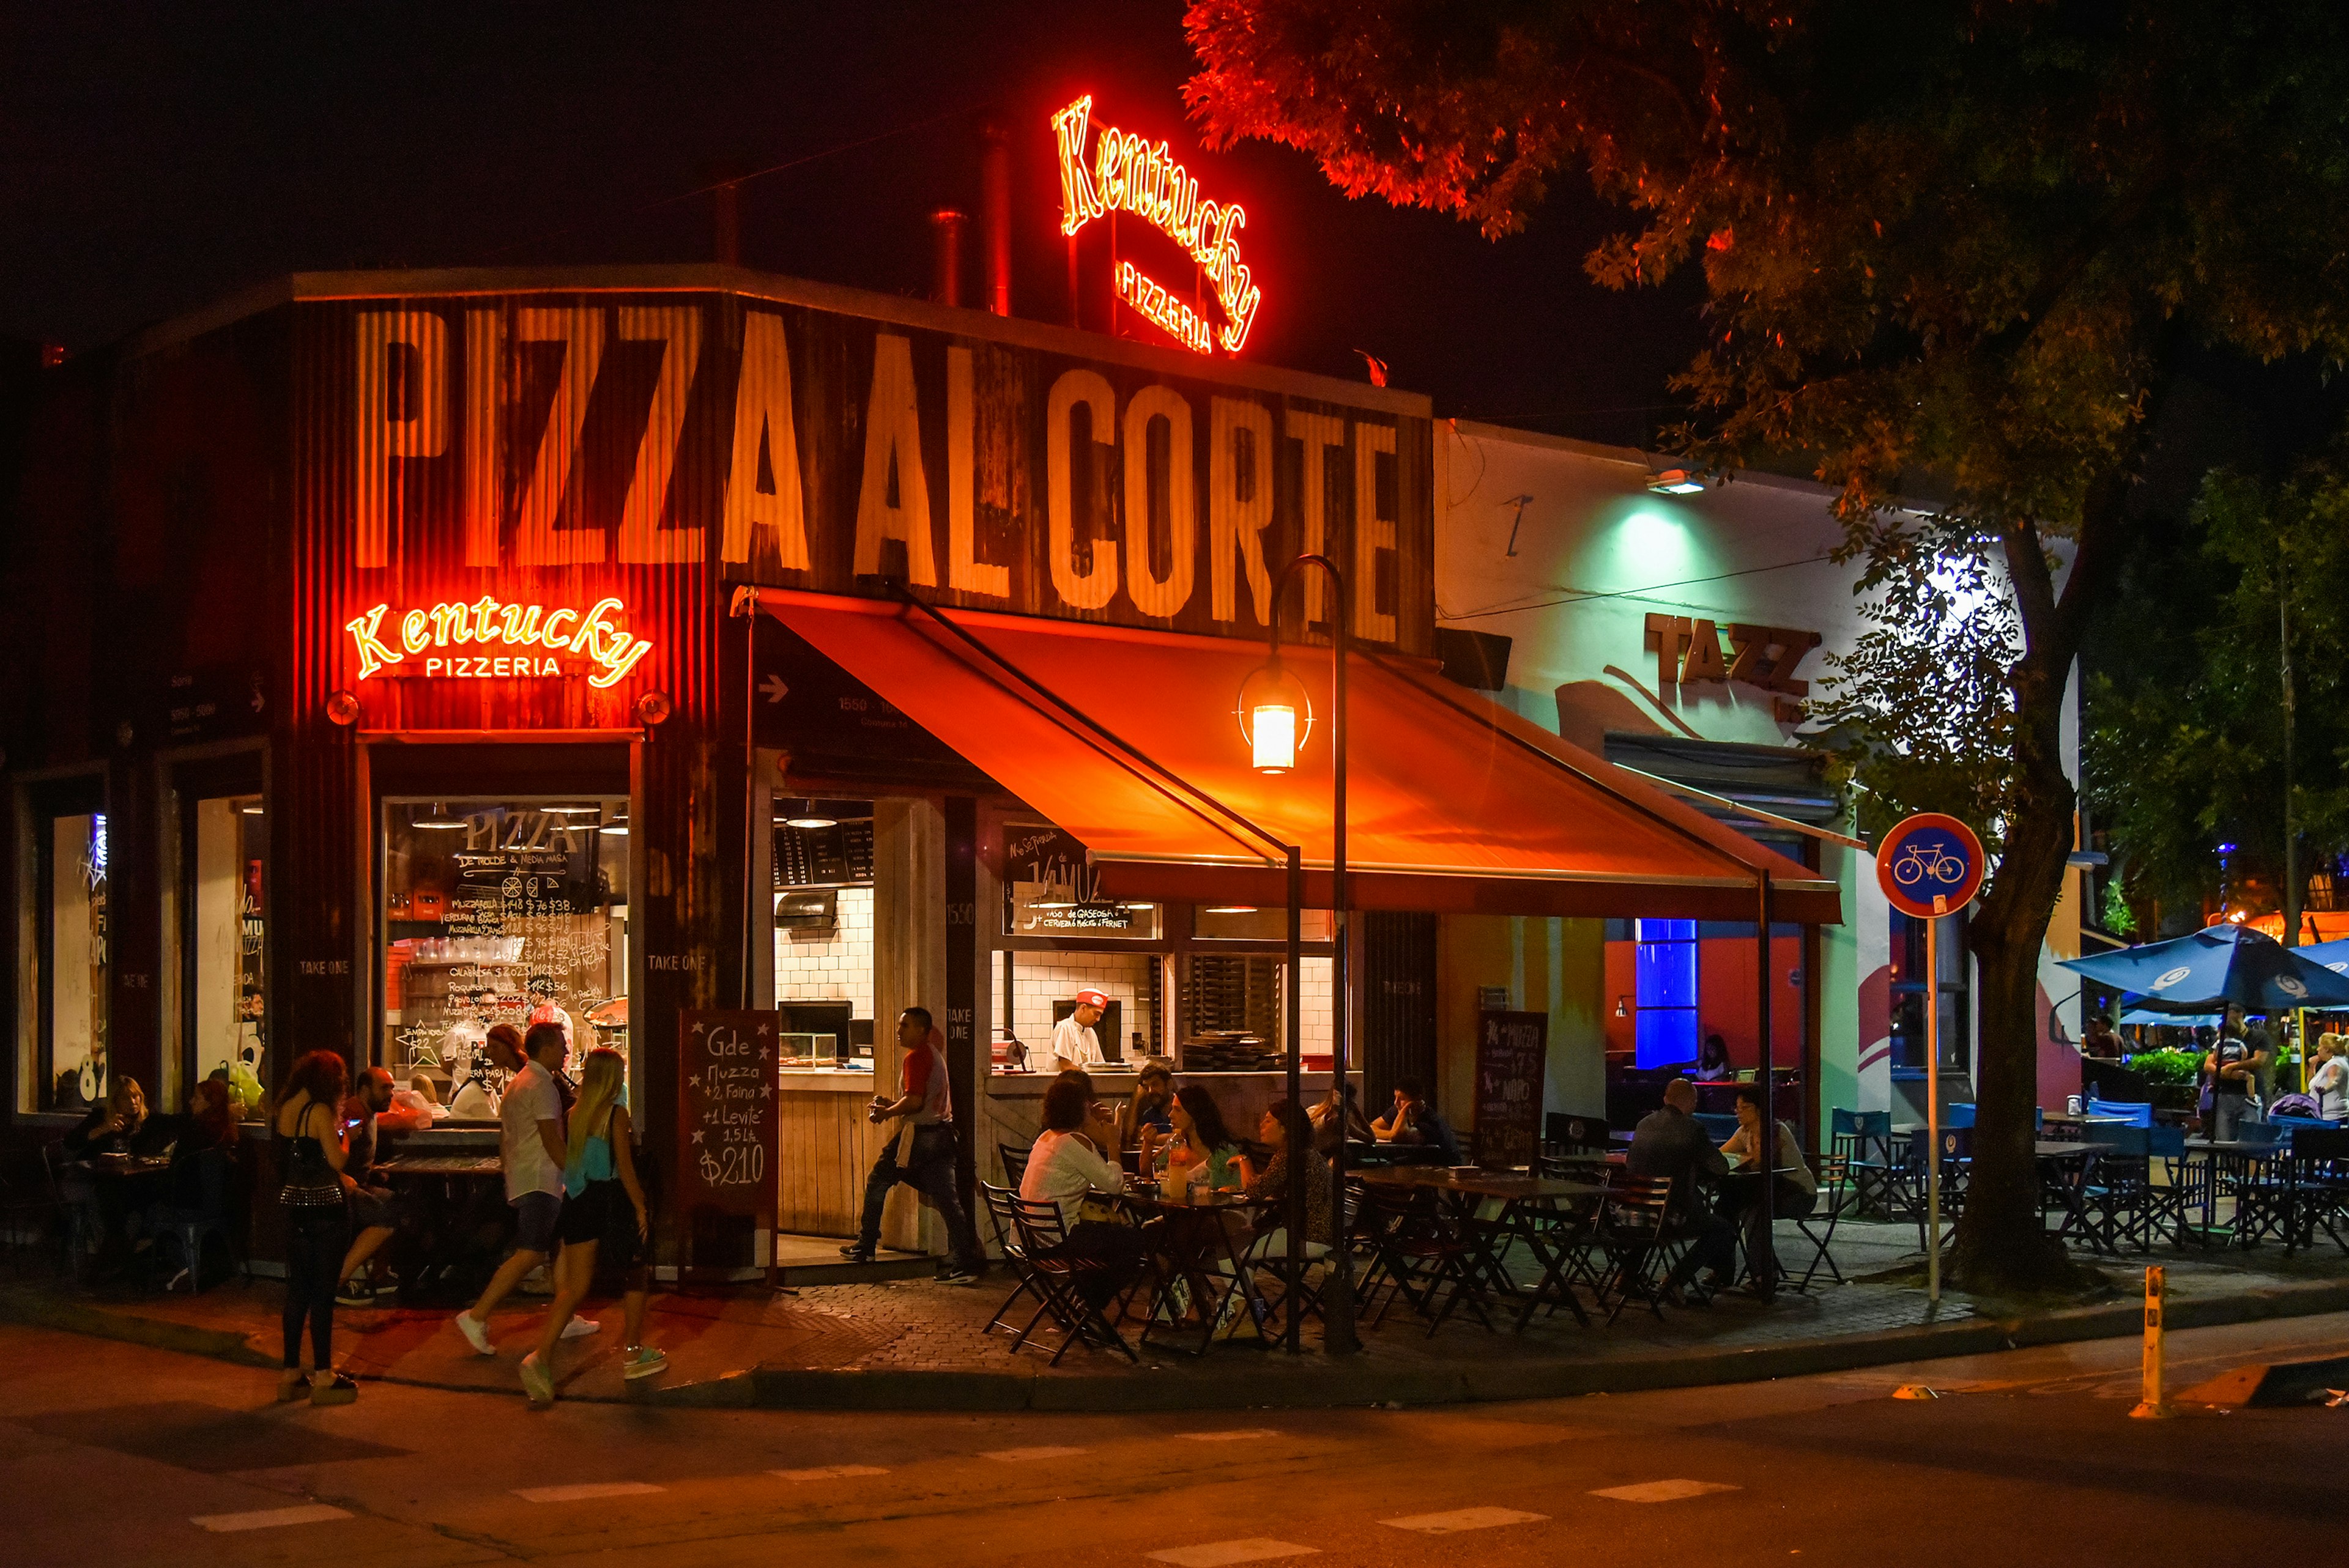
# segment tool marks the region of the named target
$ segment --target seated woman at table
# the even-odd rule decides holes
[[[1361,1109],[1356,1085],[1346,1083],[1342,1096],[1334,1083],[1322,1099],[1308,1111],[1313,1128],[1315,1147],[1325,1158],[1333,1152],[1341,1140],[1365,1143],[1375,1142],[1376,1136],[1371,1124]]]
[[[1700,1082],[1729,1081],[1736,1078],[1736,1070],[1732,1063],[1724,1037],[1718,1033],[1709,1033],[1704,1037],[1693,1078]]]
[[[1161,1190],[1204,1191],[1237,1191],[1242,1184],[1237,1142],[1227,1131],[1218,1105],[1206,1088],[1195,1084],[1178,1088],[1169,1112],[1176,1131],[1169,1143],[1167,1166]]]
[[[2309,1093],[2315,1099],[2318,1117],[2336,1120],[2349,1118],[2349,1047],[2340,1034],[2328,1032],[2320,1035],[2314,1050],[2317,1066],[2308,1081]]]
[[[1748,1265],[1764,1289],[1775,1288],[1777,1272],[1775,1250],[1763,1225],[1763,1208],[1760,1202],[1764,1087],[1755,1084],[1740,1087],[1734,1101],[1739,1128],[1722,1146],[1721,1154],[1729,1161],[1731,1180],[1724,1183],[1720,1212],[1744,1224]],[[1818,1183],[1805,1159],[1797,1133],[1783,1119],[1776,1122],[1771,1211],[1774,1220],[1807,1217],[1815,1206]]]
[[[1135,1227],[1110,1221],[1079,1219],[1080,1210],[1089,1193],[1114,1195],[1123,1191],[1123,1175],[1117,1160],[1117,1126],[1094,1105],[1083,1084],[1065,1076],[1048,1086],[1042,1103],[1043,1131],[1036,1138],[1019,1192],[1023,1201],[1054,1203],[1068,1234],[1065,1243],[1047,1255],[1090,1264],[1077,1278],[1077,1288],[1092,1305],[1100,1308],[1131,1284],[1143,1264],[1144,1243]]]
[[[178,1130],[171,1119],[150,1118],[141,1088],[134,1078],[117,1076],[106,1101],[93,1108],[78,1126],[65,1135],[62,1146],[68,1156],[80,1160],[113,1154],[150,1155],[163,1151]]]
[[[1249,1250],[1252,1256],[1286,1256],[1288,1250],[1285,1220],[1292,1150],[1303,1149],[1306,1170],[1306,1233],[1309,1252],[1332,1244],[1331,1175],[1329,1163],[1312,1146],[1309,1119],[1295,1103],[1283,1097],[1273,1101],[1258,1121],[1257,1139],[1269,1151],[1261,1165],[1243,1155],[1239,1164],[1245,1195],[1279,1206],[1264,1211],[1258,1227],[1258,1238]]]

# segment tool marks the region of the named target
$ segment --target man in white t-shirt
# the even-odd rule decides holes
[[[1084,988],[1075,993],[1072,1014],[1056,1024],[1050,1043],[1054,1071],[1104,1065],[1105,1059],[1095,1029],[1110,1000],[1105,993],[1096,988]]]
[[[563,1103],[553,1075],[568,1052],[562,1029],[552,1024],[532,1026],[524,1040],[525,1061],[510,1080],[500,1103],[500,1151],[508,1202],[517,1219],[516,1250],[499,1267],[473,1308],[457,1315],[456,1325],[478,1355],[494,1355],[487,1335],[488,1314],[531,1272],[553,1254],[564,1189],[563,1173],[566,1160]]]

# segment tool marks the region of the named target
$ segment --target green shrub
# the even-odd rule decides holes
[[[2201,1057],[2188,1050],[2164,1049],[2142,1052],[2127,1058],[2126,1066],[2141,1074],[2153,1085],[2193,1084],[2199,1078]]]

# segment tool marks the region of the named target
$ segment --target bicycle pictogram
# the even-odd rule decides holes
[[[1914,887],[1923,881],[1953,886],[1963,881],[1969,872],[1966,860],[1936,846],[1930,847],[1911,841],[1892,863],[1892,875],[1904,887]]]

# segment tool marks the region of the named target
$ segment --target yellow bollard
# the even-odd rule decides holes
[[[2143,1353],[2143,1387],[2141,1402],[2130,1412],[2132,1418],[2161,1419],[2176,1414],[2164,1399],[2163,1377],[2163,1305],[2166,1288],[2164,1269],[2160,1266],[2148,1266],[2146,1271],[2145,1333]]]

